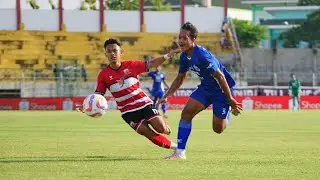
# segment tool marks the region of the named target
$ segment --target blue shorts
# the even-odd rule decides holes
[[[226,98],[224,93],[221,91],[222,92],[212,91],[210,92],[200,87],[199,87],[195,90],[194,90],[190,97],[198,101],[204,105],[205,107],[206,108],[212,104],[213,112],[214,116],[218,117],[222,119],[229,119],[231,108]],[[233,94],[233,90],[231,89],[232,94]]]
[[[153,97],[154,98],[162,98],[164,96],[164,92],[162,91],[152,91],[151,94]]]

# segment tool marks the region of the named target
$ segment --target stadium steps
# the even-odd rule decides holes
[[[52,32],[30,31],[0,31],[0,53],[1,59],[0,68],[8,68],[22,71],[21,70],[21,64],[27,65],[29,67],[40,71],[42,68],[44,73],[55,64],[61,60],[66,63],[75,63],[84,64],[88,71],[88,74],[97,74],[100,70],[101,65],[108,63],[104,54],[103,44],[106,39],[113,38],[120,40],[124,51],[123,56],[123,60],[143,60],[144,56],[147,55],[155,57],[160,55],[168,51],[172,45],[177,39],[177,33],[120,33],[110,32],[104,33],[96,32],[92,33],[72,32]],[[224,53],[225,51],[219,46],[220,34],[200,33],[196,42],[201,45],[208,48],[215,53]],[[20,64],[16,64],[18,59]]]

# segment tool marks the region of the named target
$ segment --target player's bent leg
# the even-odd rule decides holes
[[[202,103],[195,99],[191,98],[190,97],[186,105],[183,110],[181,115],[181,119],[182,119],[186,121],[191,121],[195,116],[196,115],[200,112],[206,108]]]
[[[191,132],[192,126],[192,120],[196,114],[197,114],[204,109],[205,109],[205,107],[202,103],[195,99],[191,97],[190,97],[185,107],[182,112],[181,117],[181,119],[179,123],[177,141],[177,150],[170,156],[165,159],[170,160],[182,160],[186,159],[185,149],[186,147],[187,141]]]
[[[168,117],[168,115],[166,113],[167,107],[165,103],[163,104],[161,104],[161,106],[163,114],[163,118],[167,119]]]
[[[177,145],[171,141],[166,137],[160,134],[158,134],[151,129],[146,122],[147,121],[143,121],[137,128],[136,131],[138,133],[141,135],[145,136],[147,138],[153,143],[158,146],[161,147],[168,149],[176,149]]]
[[[212,127],[213,131],[219,134],[221,134],[228,125],[229,124],[231,109],[228,103],[224,100],[219,100],[219,99],[215,101],[217,102],[213,102],[213,116]]]
[[[159,109],[159,105],[157,103],[160,98],[158,97],[160,96],[154,96],[154,101],[153,99],[154,107],[154,108],[158,110]]]
[[[191,95],[187,103],[182,112],[181,117],[178,128],[177,143],[177,150],[170,156],[165,159],[171,160],[186,159],[186,156],[185,152],[186,146],[192,127],[192,120],[196,115],[207,107],[211,102],[210,98],[206,92],[201,88],[197,88]]]
[[[225,119],[224,119],[217,117],[214,116],[213,119],[212,127],[213,131],[219,134],[221,134],[227,126],[227,121],[229,120]]]
[[[301,96],[297,95],[297,109],[300,110],[300,97]]]
[[[153,101],[153,103],[152,107],[156,109],[156,105],[157,101],[158,100],[156,96],[152,95],[153,99],[152,98]]]
[[[163,134],[167,134],[167,135],[171,134],[171,130],[167,123],[163,120],[161,116],[157,116],[153,117],[147,120],[147,121],[152,127],[156,132]]]

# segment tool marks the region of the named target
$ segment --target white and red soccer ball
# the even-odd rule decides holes
[[[88,115],[88,116],[98,118],[96,117],[101,117],[106,112],[108,108],[108,104],[106,99],[104,96],[97,94],[90,94],[84,99],[83,104],[83,112]]]

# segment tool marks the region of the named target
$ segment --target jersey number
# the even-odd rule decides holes
[[[159,114],[157,110],[156,109],[152,109],[152,110],[154,114]]]

